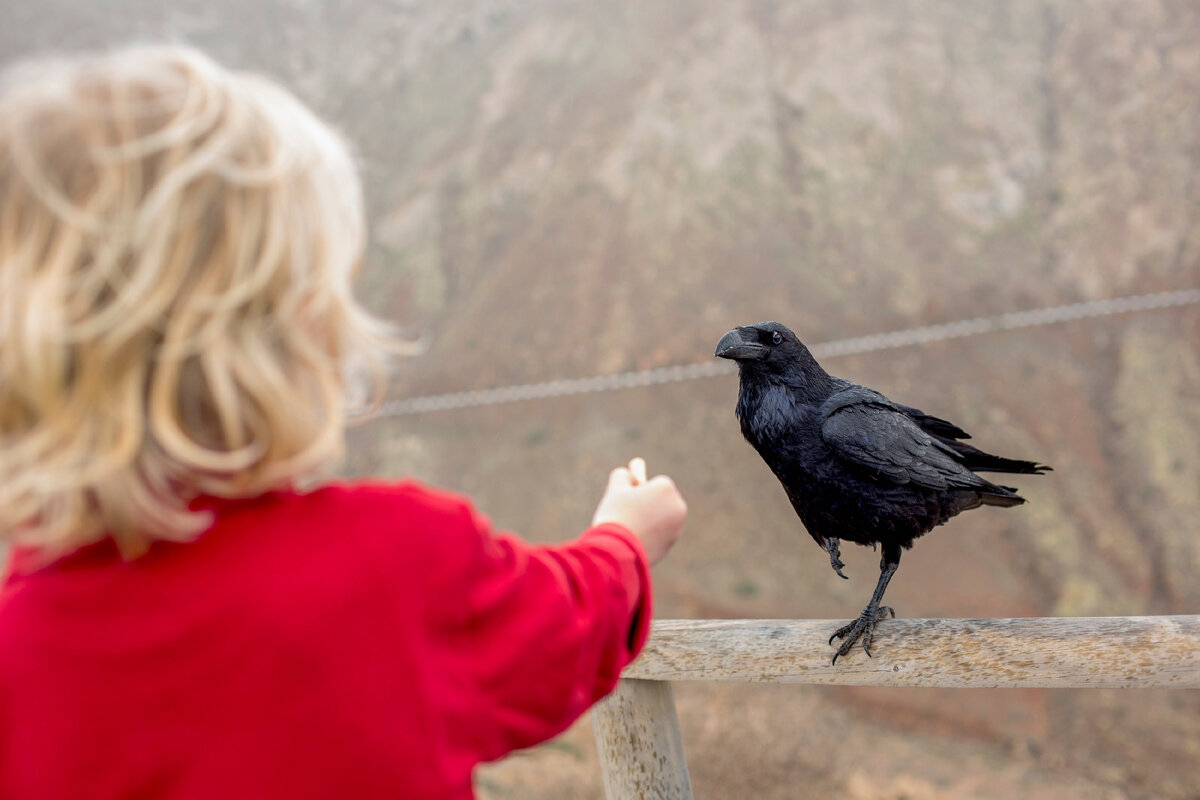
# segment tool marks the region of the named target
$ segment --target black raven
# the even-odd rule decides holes
[[[976,471],[1037,474],[1050,469],[1042,464],[991,455],[961,441],[971,437],[949,421],[891,401],[879,392],[828,374],[788,327],[776,322],[765,322],[729,330],[719,341],[714,355],[738,362],[741,383],[736,411],[743,434],[776,475],[807,531],[828,553],[833,570],[843,577],[839,546],[842,539],[863,545],[882,546],[881,575],[868,605],[857,619],[836,631],[829,640],[843,639],[833,659],[834,663],[860,640],[869,657],[875,623],[895,611],[879,604],[900,559],[902,548],[910,548],[915,539],[963,511],[983,505],[1014,506],[1026,502],[1013,488],[996,485],[976,475]]]

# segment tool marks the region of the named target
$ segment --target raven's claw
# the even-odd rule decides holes
[[[824,546],[830,557],[830,562],[833,569],[838,576],[844,579],[849,579],[843,572],[841,568],[845,566],[844,562],[840,558],[840,540],[836,538],[830,538],[826,539]]]
[[[868,657],[872,657],[870,646],[873,640],[874,627],[878,621],[890,617],[895,618],[894,608],[887,606],[880,606],[873,611],[870,606],[856,619],[834,632],[828,641],[831,646],[835,638],[843,640],[832,660],[832,664],[836,664],[838,658],[847,655],[857,641],[861,639],[863,648]]]

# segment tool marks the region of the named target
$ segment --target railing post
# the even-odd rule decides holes
[[[614,692],[593,708],[592,716],[606,796],[610,800],[691,800],[692,793],[671,683],[663,681],[623,679]]]

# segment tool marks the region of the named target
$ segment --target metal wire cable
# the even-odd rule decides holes
[[[1002,331],[1041,326],[1068,321],[1189,305],[1200,303],[1200,288],[1081,302],[1040,309],[1015,312],[818,343],[809,347],[815,357],[824,358],[881,351]],[[581,378],[564,379],[494,388],[406,398],[385,402],[372,419],[391,417],[632,388],[701,379],[736,372],[736,365],[725,360],[703,362]]]

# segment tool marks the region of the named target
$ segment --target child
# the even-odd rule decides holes
[[[645,641],[651,612],[650,568],[678,538],[687,509],[671,481],[614,469],[590,529],[570,544],[539,548],[490,529],[465,498],[409,482],[332,483],[305,493],[294,488],[337,457],[342,445],[348,374],[368,366],[378,382],[386,332],[354,302],[350,287],[363,247],[363,212],[355,169],[342,141],[294,98],[267,80],[227,71],[187,47],[141,47],[90,60],[30,65],[11,73],[0,97],[0,537],[13,548],[0,598],[0,796],[6,800],[104,798],[469,798],[473,765],[554,736],[610,689]]]

